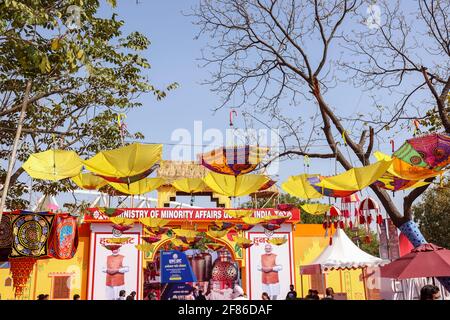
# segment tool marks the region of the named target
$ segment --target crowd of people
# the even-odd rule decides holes
[[[194,287],[183,300],[248,300],[248,299],[241,286],[235,284],[233,288],[227,285],[222,289],[209,289],[206,293]],[[290,290],[287,294],[285,300],[334,300],[334,291],[332,287],[326,288],[324,297],[320,299],[318,290],[310,289],[304,299],[298,297],[294,285],[290,285]],[[439,287],[432,285],[426,285],[420,289],[420,300],[439,300],[441,299]],[[136,300],[136,292],[132,291],[127,297],[125,290],[120,290],[119,297],[115,300]],[[157,296],[154,292],[150,292],[144,300],[157,300]],[[36,300],[49,300],[49,294],[39,294]],[[261,300],[272,300],[267,292],[263,292],[261,296]],[[80,300],[80,295],[78,294],[73,295],[73,300]],[[174,296],[171,300],[178,300],[178,297]]]

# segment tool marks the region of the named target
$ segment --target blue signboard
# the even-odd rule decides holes
[[[161,300],[169,300],[180,297],[189,295],[192,292],[193,288],[191,285],[183,283],[169,283],[171,284],[167,284],[161,296]]]
[[[182,252],[174,250],[168,251],[161,251],[161,283],[174,283],[193,282],[197,282],[196,277],[193,272],[186,255]]]

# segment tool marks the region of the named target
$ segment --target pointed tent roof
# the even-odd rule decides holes
[[[323,251],[310,265],[302,267],[302,274],[316,273],[320,269],[323,271],[335,269],[345,269],[377,266],[389,263],[390,262],[371,255],[358,248],[349,238],[344,231],[338,228],[335,233],[332,240],[332,244],[323,250]]]

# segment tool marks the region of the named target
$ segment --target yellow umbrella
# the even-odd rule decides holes
[[[280,238],[282,237],[277,237],[269,239],[269,242],[272,244],[279,246],[284,244],[288,241],[286,237]]]
[[[134,220],[132,219],[121,217],[111,217],[110,220],[113,223],[117,225],[121,225],[126,226],[132,225],[134,222]]]
[[[382,160],[370,165],[362,167],[353,168],[345,172],[338,175],[323,178],[316,186],[336,190],[348,191],[357,190],[361,190],[367,187],[379,179],[388,169],[391,165],[393,161],[386,161]]]
[[[172,182],[172,186],[178,190],[187,193],[197,193],[206,191],[208,188],[207,186],[201,178],[183,178],[185,179],[174,180],[176,181]]]
[[[270,179],[263,175],[249,175],[235,176],[215,173],[211,172],[203,179],[207,186],[211,188],[216,193],[232,197],[244,196],[255,192]]]
[[[120,183],[131,183],[142,179],[149,175],[154,169],[154,165],[162,159],[162,144],[148,145],[135,143],[117,149],[102,151],[97,154],[93,157],[83,162],[86,168],[97,175],[99,175],[111,182]]]
[[[225,211],[230,217],[237,218],[242,218],[251,216],[253,212],[253,210],[247,210],[244,209],[240,210],[225,210]]]
[[[76,185],[82,189],[89,190],[97,190],[101,188],[106,185],[107,185],[107,181],[102,178],[91,173],[80,173],[80,174],[70,179],[76,184]]]
[[[253,244],[254,243],[250,240],[246,238],[242,237],[235,237],[234,240],[240,248],[246,249],[252,246]]]
[[[62,150],[48,150],[43,152],[31,154],[22,166],[25,171],[34,179],[48,180],[55,181],[76,176],[81,172],[82,166],[82,160],[74,151]]]
[[[434,170],[422,167],[412,165],[398,158],[390,156],[379,151],[374,152],[375,158],[379,161],[383,160],[386,161],[392,161],[392,163],[388,169],[388,173],[400,178],[407,180],[422,180],[441,175],[444,172],[439,170]]]
[[[293,176],[289,177],[287,181],[281,184],[282,189],[291,195],[299,198],[306,199],[318,199],[324,196],[311,186],[312,185],[308,182],[307,178],[313,177],[317,177],[321,176],[316,174],[317,175],[300,174],[302,175]]]
[[[212,230],[211,229],[207,231],[207,235],[214,238],[221,238],[225,236],[229,231],[230,230],[222,230],[220,231]]]
[[[256,225],[256,224],[264,222],[266,220],[263,218],[249,217],[245,217],[241,219],[243,222],[249,225]]]
[[[146,252],[150,252],[154,249],[155,245],[153,244],[147,243],[142,244],[134,245],[136,246],[134,247],[140,251]]]
[[[316,203],[312,204],[307,204],[301,205],[301,208],[306,212],[313,215],[321,215],[327,212],[331,207],[331,205],[328,205],[319,203]]]
[[[145,218],[139,218],[139,222],[151,228],[154,228],[163,227],[169,223],[170,221],[165,219],[159,218],[153,218],[147,217]]]
[[[193,238],[199,235],[199,233],[193,230],[179,229],[173,229],[173,231],[176,235],[180,237]]]
[[[134,195],[143,194],[150,192],[156,189],[165,183],[165,180],[162,178],[145,178],[133,183],[128,184],[124,183],[117,183],[109,182],[108,184],[117,190],[123,193],[128,194]]]
[[[124,237],[126,238],[112,238],[108,239],[108,243],[109,242],[116,244],[123,244],[129,241],[130,238],[128,237]]]

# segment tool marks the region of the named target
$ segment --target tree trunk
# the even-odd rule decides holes
[[[0,221],[1,221],[4,210],[5,205],[8,191],[11,177],[15,162],[18,146],[20,139],[22,128],[28,104],[29,96],[31,89],[32,81],[28,80],[26,87],[23,101],[18,123],[18,125],[14,141],[11,155],[9,161],[7,173],[4,184],[3,189],[2,196],[0,204]]]

